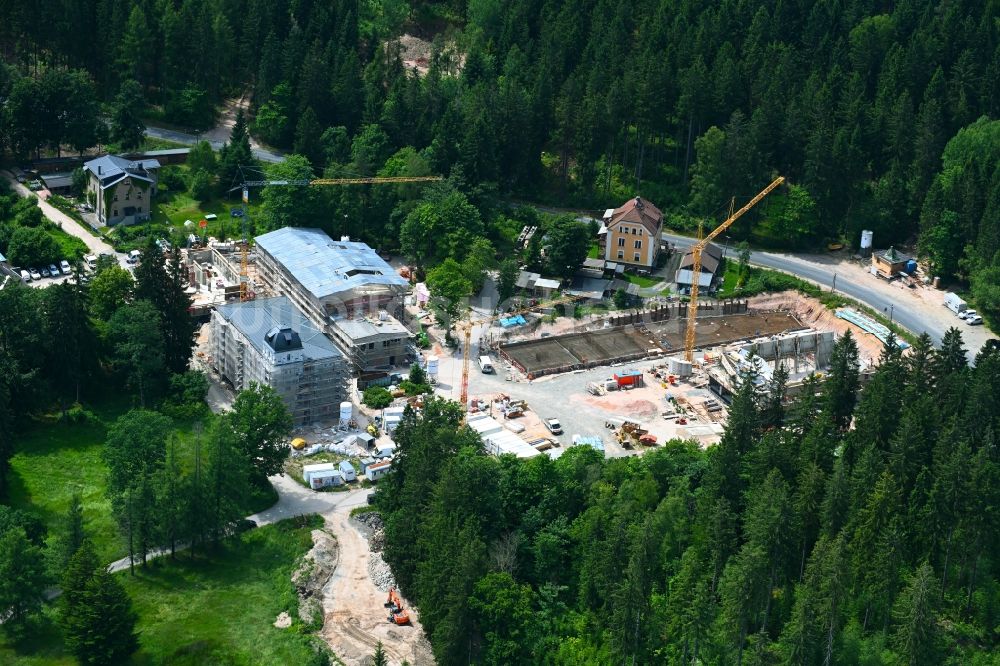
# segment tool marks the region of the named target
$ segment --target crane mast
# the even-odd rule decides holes
[[[696,324],[698,308],[698,296],[702,258],[702,253],[709,243],[727,229],[744,214],[752,208],[771,192],[784,182],[784,177],[779,176],[763,190],[741,208],[732,214],[720,225],[710,233],[692,246],[692,269],[690,300],[688,308],[685,341],[685,359],[689,362],[693,362],[696,333]]]

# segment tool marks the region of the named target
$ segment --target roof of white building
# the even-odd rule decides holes
[[[406,337],[410,335],[408,329],[395,318],[388,316],[384,321],[376,318],[348,319],[338,319],[334,321],[334,325],[353,341],[360,341],[372,337],[387,335],[391,335],[395,337]]]
[[[284,296],[274,298],[260,299],[244,302],[234,302],[216,307],[216,312],[233,326],[237,328],[258,351],[265,352],[265,347],[274,348],[268,344],[266,337],[276,328],[291,328],[293,332],[298,334],[303,352],[307,358],[315,360],[343,357],[334,343],[315,327],[307,317]]]
[[[367,288],[378,287],[377,291],[403,291],[409,286],[409,282],[397,274],[395,270],[365,243],[348,241],[334,241],[321,229],[285,227],[260,236],[255,239],[258,246],[269,254],[278,262],[307,290],[315,297],[320,299],[348,291],[363,291]]]

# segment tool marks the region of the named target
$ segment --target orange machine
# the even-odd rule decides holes
[[[384,606],[389,609],[388,622],[398,625],[406,625],[410,623],[410,619],[403,606],[402,601],[395,588],[390,588],[388,592],[388,599]]]

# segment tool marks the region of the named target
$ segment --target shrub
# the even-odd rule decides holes
[[[385,388],[381,386],[373,386],[364,390],[363,395],[363,404],[373,409],[383,409],[391,404],[393,400],[391,393]]]

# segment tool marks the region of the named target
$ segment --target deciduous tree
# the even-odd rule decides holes
[[[233,434],[233,446],[249,461],[254,479],[262,483],[267,476],[280,473],[290,450],[286,442],[291,432],[293,421],[282,399],[271,387],[252,383],[249,387],[238,394],[234,402],[232,411],[223,418],[226,426]]]

